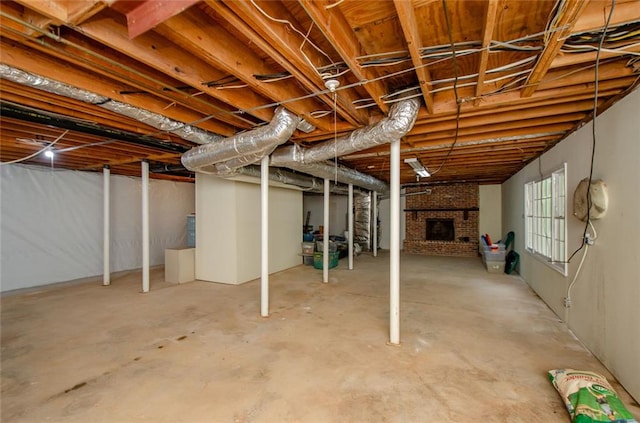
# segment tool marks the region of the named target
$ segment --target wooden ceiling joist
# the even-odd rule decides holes
[[[424,100],[414,126],[401,141],[402,157],[418,156],[431,170],[441,169],[428,180],[433,183],[477,182],[500,183],[593,118],[594,98],[598,99],[596,116],[638,86],[640,80],[639,45],[640,0],[615,0],[597,0],[535,1],[499,0],[446,2],[429,0],[359,1],[329,0],[202,0],[157,1],[97,0],[5,0],[0,2],[0,63],[82,90],[223,136],[236,134],[270,122],[277,106],[282,105],[315,127],[295,131],[288,142],[306,146],[348,136],[354,129],[376,123],[388,113],[392,99],[413,92]],[[139,160],[149,159],[158,178],[193,181],[193,175],[180,167],[180,152],[160,152],[157,148],[111,140],[107,135],[84,134],[71,130],[57,145],[63,152],[53,163],[56,168],[95,170],[110,163],[114,174],[140,176]],[[1,102],[28,109],[45,110],[63,119],[155,138],[184,150],[195,144],[103,106],[6,80],[0,84]],[[66,131],[47,124],[0,116],[0,161],[23,158]],[[389,145],[382,145],[339,158],[340,162],[377,178],[389,180]],[[617,28],[599,55],[597,84],[595,75],[597,41],[611,12],[610,28]],[[336,101],[323,82],[334,75],[340,80]],[[401,172],[402,184],[415,183],[415,174],[405,165]],[[52,165],[42,157],[34,157],[28,164]],[[580,43],[587,49],[573,48]]]
[[[540,55],[537,62],[525,83],[521,95],[524,97],[529,97],[538,89],[546,74],[568,35],[571,34],[573,27],[587,4],[585,1],[577,0],[567,0],[558,4],[559,9],[556,13],[557,20],[554,19],[555,23],[548,28],[549,33],[544,49]]]
[[[394,4],[400,21],[415,70],[426,107],[427,113],[433,113],[434,109],[433,102],[433,96],[430,91],[431,77],[427,67],[422,60],[421,53],[422,43],[413,5],[410,1],[404,0],[394,0]]]
[[[198,0],[146,0],[132,10],[126,15],[129,38],[132,39],[152,29],[159,24],[172,17],[180,13],[200,1]]]
[[[240,2],[234,1],[223,3],[217,1],[209,0],[207,4],[237,29],[241,29],[243,34],[266,53],[312,92],[319,92],[326,91],[325,82],[317,69],[323,66],[329,65],[328,58],[319,53],[315,48],[308,48],[309,44],[305,38],[298,33],[298,28],[294,32],[288,28],[297,26],[294,17],[290,15],[284,6],[275,2],[263,2],[259,5],[248,2]],[[364,110],[356,109],[353,103],[357,99],[350,90],[337,97],[337,110],[340,116],[355,126],[361,126],[369,123],[369,118]],[[318,96],[330,110],[334,107],[334,100],[330,94],[326,93]],[[262,13],[255,13],[258,7],[270,16],[278,16],[278,21],[268,18]],[[285,26],[284,21],[289,22]],[[308,47],[303,50],[304,45]]]
[[[381,111],[386,114],[389,106],[385,104],[382,97],[387,94],[384,84],[378,79],[378,75],[369,68],[362,68],[356,59],[364,53],[353,30],[339,10],[339,7],[328,8],[332,4],[327,1],[322,1],[300,0],[301,4],[314,23],[331,43],[342,59],[347,65],[355,76],[363,85],[365,89],[369,94],[371,98],[378,106]]]
[[[308,93],[304,91],[295,84],[289,84],[285,81],[266,83],[257,80],[253,75],[263,75],[276,73],[249,50],[237,39],[217,25],[213,25],[201,16],[187,11],[164,22],[157,27],[156,31],[168,39],[201,58],[211,65],[229,74],[237,76],[241,81],[254,89],[259,93],[277,103],[284,104],[286,108],[302,117],[308,122],[325,131],[333,131],[333,125],[329,120],[315,119],[312,112],[317,111],[319,104],[316,100],[306,98]],[[301,100],[289,101],[296,98]]]

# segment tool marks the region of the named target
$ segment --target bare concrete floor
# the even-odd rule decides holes
[[[2,297],[2,422],[401,422],[569,422],[568,415],[546,376],[548,369],[569,367],[600,372],[609,378],[631,412],[640,417],[640,408],[591,354],[576,341],[561,322],[517,276],[487,274],[478,258],[440,258],[405,255],[402,259],[401,347],[388,346],[388,254],[375,258],[365,255],[356,258],[356,271],[348,271],[345,259],[331,273],[331,284],[320,284],[322,271],[302,266],[271,276],[271,317],[259,317],[259,281],[236,287],[198,281],[180,285],[166,284],[162,268],[152,270],[151,293],[140,294],[140,274],[136,272],[114,279],[111,287],[101,287],[101,281],[48,288]]]

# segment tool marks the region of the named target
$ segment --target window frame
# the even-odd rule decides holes
[[[567,252],[567,191],[566,187],[567,177],[567,163],[563,163],[562,167],[537,180],[529,181],[524,184],[524,206],[525,250],[537,259],[543,262],[566,277],[568,273],[568,266],[566,262]]]

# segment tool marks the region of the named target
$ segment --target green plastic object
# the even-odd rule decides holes
[[[510,274],[515,271],[519,262],[519,254],[513,250],[511,250],[506,254],[505,261],[505,266],[504,271],[506,274]]]
[[[323,252],[315,252],[313,257],[314,259],[314,269],[323,269]],[[329,269],[336,267],[338,264],[339,256],[339,252],[329,252]]]
[[[514,247],[511,245],[514,244],[515,234],[513,231],[509,231],[507,235],[504,242],[505,246],[505,250],[507,250],[508,251],[510,246]]]

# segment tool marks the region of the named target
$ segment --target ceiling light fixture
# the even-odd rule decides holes
[[[52,149],[48,149],[44,151],[44,156],[48,158],[53,159],[55,156],[55,154],[53,150]]]
[[[415,158],[410,158],[404,159],[404,162],[410,165],[415,173],[419,176],[422,177],[430,177],[431,175],[428,171],[426,167],[418,160],[420,159],[413,157]]]
[[[335,79],[330,79],[325,82],[325,87],[333,94],[340,85],[339,81]]]

